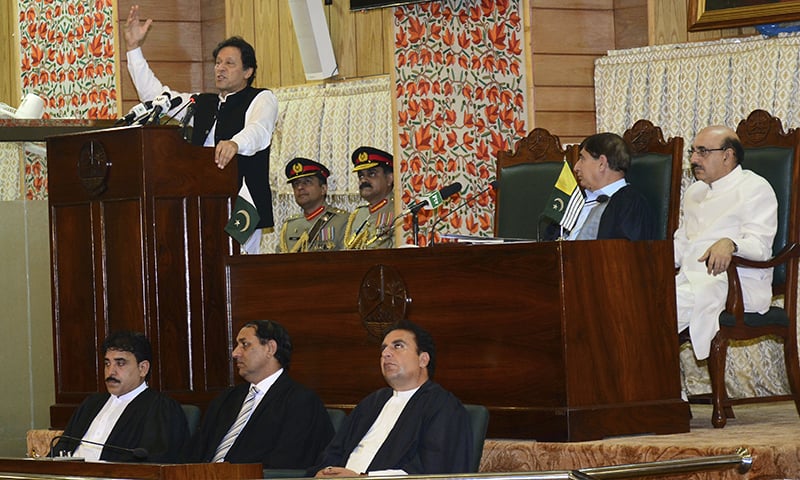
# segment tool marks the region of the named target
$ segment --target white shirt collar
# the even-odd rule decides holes
[[[120,396],[116,396],[111,394],[115,401],[126,403],[132,400],[146,389],[148,388],[147,382],[143,382],[143,383],[133,390],[127,393]]]
[[[281,368],[274,373],[256,384],[254,385],[258,390],[258,395],[262,395],[268,391],[270,387],[274,384],[283,372],[283,368]]]

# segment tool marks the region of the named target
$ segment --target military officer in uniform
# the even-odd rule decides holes
[[[359,182],[359,194],[368,203],[357,208],[352,212],[348,221],[345,236],[345,248],[350,249],[363,249],[392,248],[394,244],[393,159],[392,155],[384,151],[371,147],[363,146],[356,149],[352,155],[353,171],[357,173]]]
[[[343,248],[345,228],[349,213],[326,204],[327,182],[330,172],[324,165],[312,160],[298,157],[293,159],[286,165],[285,174],[292,187],[296,202],[303,209],[303,213],[287,219],[281,229],[278,253],[339,250]]]

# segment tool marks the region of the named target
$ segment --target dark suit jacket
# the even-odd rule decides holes
[[[469,472],[473,453],[471,427],[468,413],[458,399],[435,382],[427,381],[411,398],[391,431],[369,466],[368,471],[399,469],[414,475],[461,473]],[[393,389],[387,387],[373,393],[360,402],[347,418],[314,467],[307,471],[307,475],[311,476],[326,466],[345,466],[351,453],[374,423],[383,407],[393,393]]]
[[[174,400],[148,387],[129,403],[110,433],[100,456],[100,460],[122,462],[175,463],[179,461],[189,436],[186,418],[181,406]],[[64,435],[78,438],[82,438],[99,412],[111,395],[106,392],[90,395],[74,412],[64,431]],[[80,445],[78,441],[63,438],[52,448],[55,456],[61,451],[73,452]],[[128,449],[145,448],[149,454],[145,459],[134,458],[131,452],[115,449],[109,446],[122,447]]]
[[[281,469],[304,469],[311,465],[333,436],[333,427],[324,404],[314,392],[291,379],[285,370],[267,392],[228,452],[224,460],[231,463],[262,463],[264,468]],[[250,383],[244,383],[226,390],[212,401],[193,440],[186,459],[192,462],[211,462],[218,446],[236,419],[250,387]]]

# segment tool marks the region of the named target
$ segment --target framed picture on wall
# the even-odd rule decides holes
[[[688,25],[688,31],[696,31],[735,27],[750,26],[772,23],[793,21],[800,20],[800,0],[689,0]]]

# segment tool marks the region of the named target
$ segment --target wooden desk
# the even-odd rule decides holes
[[[329,406],[351,407],[370,392],[385,385],[379,371],[379,338],[371,336],[358,311],[359,288],[367,271],[380,264],[397,270],[410,296],[408,317],[431,332],[437,345],[436,380],[466,403],[484,404],[490,409],[489,438],[528,438],[551,441],[580,441],[626,434],[687,432],[689,428],[689,407],[680,397],[672,244],[668,241],[634,242],[611,240],[469,246],[442,246],[412,249],[250,256],[227,259],[229,311],[234,334],[245,321],[267,318],[279,321],[289,329],[295,347],[290,372],[295,379],[315,389]],[[401,302],[398,285],[388,283],[382,294],[385,302]]]
[[[14,478],[13,474],[22,474],[43,475],[53,478],[71,476],[113,478],[167,480],[236,479],[262,479],[262,464],[240,464],[220,463],[198,464],[151,464],[57,461],[46,459],[28,459],[0,458],[0,470],[5,478]],[[22,475],[15,478],[29,478]]]

